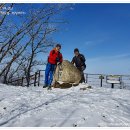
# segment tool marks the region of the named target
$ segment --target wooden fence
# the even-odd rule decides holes
[[[108,87],[112,87],[112,88],[114,87],[113,84],[111,84],[107,83],[107,76],[109,75],[105,74],[94,74],[84,73],[85,78],[85,82],[89,84],[90,85],[103,87],[107,86]],[[38,71],[34,73],[34,74],[30,76],[30,80],[29,87],[30,85],[37,86],[43,85],[44,81],[44,77],[43,79],[44,74],[41,74],[45,72],[45,70],[38,70]],[[129,86],[130,89],[130,75],[115,75],[120,77],[120,84],[117,85],[116,83],[115,86],[118,86],[120,88],[126,88],[124,87]],[[15,79],[9,82],[9,84],[17,86],[27,86],[26,79],[26,77],[20,77],[22,78]]]
[[[130,89],[130,75],[115,75],[101,74],[92,74],[86,73],[84,74],[85,76],[86,83],[90,84],[88,85],[96,86],[105,87],[109,87],[114,88],[114,87],[122,89],[122,88],[126,88]],[[107,82],[108,78],[108,76],[112,76],[115,77],[113,76],[117,77],[115,76],[119,77],[119,83],[109,82],[111,83]]]
[[[41,70],[39,70],[32,75],[30,75],[30,80],[29,87],[30,85],[39,86],[40,85],[40,81],[41,73],[40,75]],[[9,84],[19,86],[27,86],[26,77],[20,77],[22,78],[17,78],[12,80],[7,83]]]

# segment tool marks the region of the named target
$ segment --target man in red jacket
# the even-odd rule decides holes
[[[51,85],[53,80],[53,75],[57,64],[62,63],[63,59],[61,52],[60,54],[61,45],[59,44],[57,44],[55,48],[52,50],[51,50],[48,58],[48,62],[46,66],[45,75],[45,83],[43,87],[44,88],[48,87],[48,89],[51,89]]]

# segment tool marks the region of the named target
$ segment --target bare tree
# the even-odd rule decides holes
[[[65,21],[61,20],[60,21],[54,20],[55,15],[56,15],[60,14],[63,10],[67,8],[66,6],[61,6],[61,4],[58,8],[56,4],[47,4],[47,5],[43,7],[36,10],[31,9],[28,13],[28,15],[22,18],[22,20],[20,26],[18,26],[14,24],[11,24],[14,26],[14,30],[12,31],[11,32],[11,28],[6,25],[6,26],[9,31],[7,33],[0,25],[0,31],[3,32],[2,39],[3,40],[0,40],[1,45],[0,46],[0,66],[1,70],[0,73],[0,77],[3,77],[3,82],[6,83],[14,77],[14,76],[19,75],[19,73],[25,74],[27,82],[28,87],[29,86],[30,80],[30,76],[32,71],[36,66],[41,65],[37,58],[40,53],[45,53],[46,49],[54,45],[54,43],[50,38],[51,34],[57,31],[57,26],[54,26],[58,23],[65,23]],[[12,68],[15,66],[15,69]],[[1,4],[0,7],[2,6]],[[9,5],[12,6],[14,5]],[[5,17],[4,20],[5,22]]]
[[[25,73],[27,82],[27,86],[29,86],[30,80],[30,76],[32,68],[36,66],[41,65],[41,63],[36,59],[38,58],[36,58],[39,53],[41,53],[45,52],[46,48],[48,47],[52,47],[54,43],[54,42],[48,40],[47,37],[47,36],[53,32],[57,31],[56,30],[56,28],[52,28],[48,27],[49,23],[49,17],[48,17],[44,25],[42,22],[40,26],[41,28],[40,30],[41,36],[39,35],[36,36],[38,37],[33,37],[34,30],[33,28],[31,34],[30,32],[30,37],[32,37],[32,41],[30,45],[31,50],[30,53],[30,59],[28,61],[26,68],[24,68]]]
[[[14,4],[12,3],[8,6],[8,10],[7,8],[4,15],[3,13],[3,16],[0,17],[0,27],[4,22],[5,18],[7,17],[8,13],[10,13],[10,9],[12,8]],[[2,11],[2,8],[7,4],[0,4],[0,11]]]

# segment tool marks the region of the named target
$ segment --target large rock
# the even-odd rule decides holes
[[[56,87],[60,87],[63,88],[61,87],[65,88],[70,87],[73,85],[71,84],[76,84],[78,85],[81,79],[81,72],[70,62],[66,60],[65,60],[61,63],[63,64],[58,65],[55,72],[54,77],[54,85],[52,86]]]

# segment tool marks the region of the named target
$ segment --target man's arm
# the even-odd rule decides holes
[[[80,58],[82,62],[85,62],[86,60],[84,56],[84,55],[81,54]]]
[[[75,63],[74,60],[74,56],[71,62],[73,65]]]
[[[63,57],[61,53],[60,54],[60,58],[59,62],[62,63],[63,61]]]

